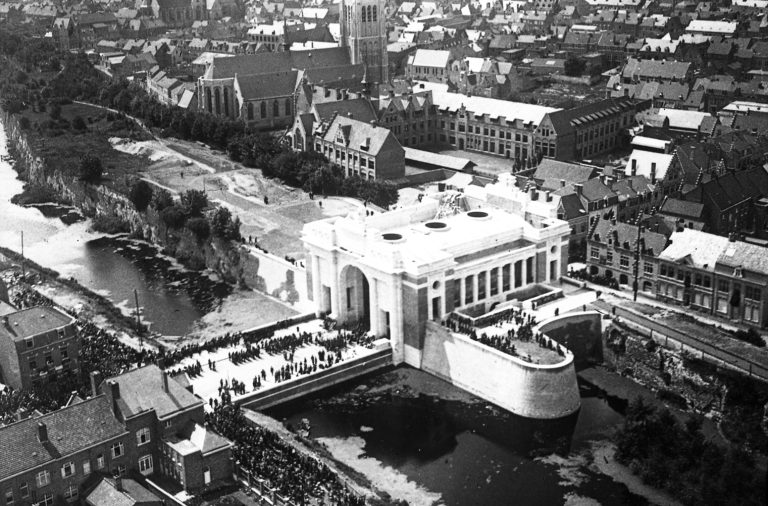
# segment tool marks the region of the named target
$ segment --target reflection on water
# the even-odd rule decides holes
[[[361,458],[368,461],[358,469],[375,480],[385,475],[383,482],[398,483],[406,479],[424,489],[423,500],[414,500],[410,491],[409,502],[431,504],[435,493],[440,496],[440,505],[537,505],[562,504],[568,494],[590,497],[604,504],[645,504],[644,500],[629,493],[624,486],[583,466],[575,472],[547,463],[549,459],[536,458],[556,453],[564,457],[574,457],[587,448],[592,440],[605,438],[606,432],[624,419],[613,399],[608,399],[601,391],[586,383],[581,385],[582,408],[577,414],[558,420],[533,420],[516,416],[483,402],[445,401],[429,395],[402,397],[390,393],[362,401],[354,395],[361,382],[354,382],[316,398],[276,408],[269,413],[296,426],[305,418],[311,423],[311,438],[322,441],[333,455],[355,469]],[[387,372],[374,381],[392,381]],[[370,461],[378,462],[378,470],[370,472]],[[356,453],[348,450],[351,443],[361,446]]]
[[[102,239],[100,235],[89,232],[89,221],[75,222],[72,214],[63,218],[71,225],[66,225],[57,215],[55,208],[48,206],[25,208],[11,204],[10,199],[24,188],[7,160],[0,161],[0,245],[21,252],[21,232],[24,231],[24,252],[27,257],[39,264],[57,271],[66,277],[72,277],[85,286],[106,296],[121,308],[132,311],[135,306],[133,290],[137,290],[140,304],[143,308],[143,318],[151,323],[152,330],[168,335],[180,335],[186,333],[196,319],[205,314],[218,296],[226,295],[226,288],[205,278],[178,269],[167,259],[159,258],[156,251],[148,245],[120,239]],[[0,124],[0,156],[7,156],[6,136]]]

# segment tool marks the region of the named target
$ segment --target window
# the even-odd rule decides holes
[[[78,495],[78,489],[76,485],[69,485],[67,489],[65,490],[64,495],[65,500],[69,502],[73,501],[73,500],[77,499]]]
[[[511,264],[507,264],[502,267],[502,290],[505,292],[511,289]]]
[[[5,504],[13,504],[14,501],[13,492],[12,490],[8,490],[5,494]]]
[[[96,468],[99,469],[103,469],[105,466],[105,460],[103,454],[99,454],[96,459]]]
[[[27,482],[22,482],[19,487],[21,498],[25,498],[29,496],[29,487]]]
[[[465,304],[473,303],[474,299],[473,289],[474,287],[474,281],[473,276],[469,276],[465,278]]]
[[[33,348],[34,346],[34,342],[32,338],[30,338],[25,340],[27,349],[28,348]]]
[[[260,115],[262,119],[267,117],[267,107],[265,102],[261,102],[260,105]]]
[[[118,465],[115,469],[115,474],[118,476],[124,476],[126,471],[126,466],[124,465]]]
[[[606,255],[606,259],[607,263],[612,263],[613,261],[613,252],[611,251],[607,251]]]
[[[648,262],[645,262],[644,265],[644,273],[647,274],[652,275],[654,270],[653,268],[653,264]]]
[[[75,474],[76,470],[75,463],[71,461],[64,464],[61,469],[61,474],[63,478],[66,478],[71,476]]]
[[[29,363],[29,367],[31,371],[33,371],[37,369],[37,365],[36,360],[30,360]]]
[[[36,477],[36,484],[38,488],[46,486],[50,483],[50,473],[46,470],[45,470],[38,472],[38,473]]]
[[[729,282],[726,280],[718,280],[717,286],[717,290],[721,292],[728,292],[729,290]]]
[[[486,298],[486,284],[487,276],[486,272],[482,272],[477,274],[478,286],[478,300],[482,300]]]
[[[146,455],[142,457],[138,461],[140,473],[144,475],[152,474],[153,470],[153,463],[151,455]]]
[[[137,443],[139,446],[150,442],[150,430],[147,426],[137,431],[136,435]]]
[[[53,493],[47,492],[49,493],[45,493],[39,502],[37,502],[37,506],[53,506],[54,502],[54,498]]]
[[[68,358],[68,350],[66,346],[61,346],[59,352],[60,350],[60,355],[62,359],[64,359]]]
[[[597,248],[592,248],[591,251],[591,258],[596,260],[599,259],[600,255],[599,249]]]
[[[499,270],[498,267],[491,269],[490,274],[490,296],[494,296],[498,294],[498,274]]]
[[[167,429],[172,427],[172,421],[170,420],[166,420],[164,423],[164,427]]]
[[[700,273],[696,273],[694,276],[694,284],[698,286],[701,286],[702,284],[702,277]]]
[[[746,286],[745,289],[745,299],[756,301],[761,301],[761,289],[756,287]]]
[[[82,461],[82,465],[83,475],[87,475],[91,473],[91,464],[89,460]]]
[[[122,442],[117,442],[119,443],[116,443],[111,446],[111,450],[112,458],[117,458],[121,457],[124,453],[124,446]]]

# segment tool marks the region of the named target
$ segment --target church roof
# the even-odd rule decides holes
[[[205,79],[223,79],[232,78],[237,74],[247,75],[264,74],[272,72],[277,69],[288,69],[301,70],[331,67],[339,67],[350,64],[350,58],[347,47],[334,47],[332,48],[323,48],[310,51],[286,52],[268,52],[222,58],[215,58],[206,70]]]

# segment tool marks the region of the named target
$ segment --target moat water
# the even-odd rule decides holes
[[[205,314],[218,297],[227,294],[223,285],[186,271],[158,253],[156,249],[148,244],[123,238],[109,238],[90,231],[90,222],[86,220],[71,222],[67,219],[61,220],[62,210],[55,206],[23,207],[12,204],[9,199],[22,191],[23,185],[7,159],[0,160],[0,245],[21,252],[21,233],[24,232],[24,254],[34,262],[57,271],[65,277],[72,277],[86,287],[105,296],[126,312],[134,311],[134,288],[137,291],[143,319],[151,324],[151,329],[165,335],[181,335],[189,331],[194,321]],[[0,123],[0,156],[6,157],[8,153],[5,132]]]
[[[394,498],[407,501],[411,506],[443,505],[460,506],[483,505],[624,505],[647,504],[645,499],[632,493],[623,485],[589,465],[589,454],[594,445],[607,440],[612,429],[622,422],[626,401],[609,395],[588,383],[580,380],[581,408],[576,415],[556,421],[531,420],[513,415],[444,383],[437,393],[414,393],[407,384],[420,383],[425,373],[409,369],[405,386],[400,383],[399,370],[354,382],[313,398],[273,409],[269,414],[298,428],[306,418],[310,425],[310,437],[323,444],[336,459],[365,475],[379,488],[385,490]]]

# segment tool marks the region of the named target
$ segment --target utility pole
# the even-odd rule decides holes
[[[22,229],[21,234],[21,260],[22,276],[22,280],[25,281],[26,280],[25,267],[24,244],[24,233]]]
[[[633,294],[633,301],[636,302],[637,301],[639,272],[640,268],[640,237],[642,229],[641,222],[642,217],[643,213],[641,209],[638,215],[636,224],[637,228],[637,235],[635,248],[634,271]]]
[[[140,348],[143,348],[143,333],[141,328],[140,311],[139,303],[138,298],[137,289],[134,289],[134,293],[136,309],[136,327],[139,334],[140,344]]]

